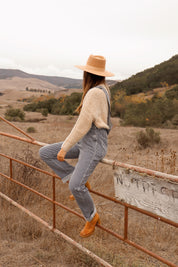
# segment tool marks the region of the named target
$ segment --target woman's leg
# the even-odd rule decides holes
[[[40,148],[39,153],[42,160],[61,178],[63,182],[65,182],[69,180],[71,175],[75,168],[75,167],[71,165],[66,161],[58,161],[57,159],[57,155],[60,150],[63,143],[64,142],[58,142],[60,143],[56,143],[44,146],[45,147]],[[65,158],[71,159],[78,158],[79,156],[79,147],[77,143],[76,145],[69,150],[66,155]]]
[[[69,183],[69,187],[77,202],[77,203],[81,210],[84,216],[87,221],[91,221],[95,215],[96,211],[96,210],[95,206],[88,189],[85,185],[88,179],[88,178],[94,170],[97,165],[99,161],[94,159],[94,155],[92,155],[86,151],[85,152],[81,151],[78,162],[75,167],[75,169],[72,175]]]
[[[81,141],[80,147],[81,147],[79,158],[78,162],[72,175],[69,183],[69,187],[75,198],[84,216],[87,221],[91,221],[94,217],[96,213],[96,209],[94,205],[93,201],[87,187],[85,185],[89,177],[92,173],[97,165],[100,161],[105,155],[107,150],[107,133],[105,129],[97,129],[94,125],[92,127],[85,137]]]

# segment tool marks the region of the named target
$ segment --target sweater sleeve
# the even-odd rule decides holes
[[[88,91],[84,99],[81,111],[77,120],[72,130],[65,140],[62,146],[62,147],[66,152],[70,150],[70,148],[78,142],[90,129],[95,119],[94,117],[93,106],[95,106],[94,110],[96,108],[97,108],[94,104],[96,98],[94,90],[93,89]]]

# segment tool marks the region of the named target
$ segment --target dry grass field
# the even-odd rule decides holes
[[[0,199],[0,267],[22,267],[26,266],[30,267],[41,266],[55,267],[84,266],[99,266],[95,261],[66,242],[14,207],[9,204],[4,200]],[[178,175],[178,158],[178,145],[177,130],[169,129],[154,129],[160,132],[161,143],[151,148],[142,150],[139,149],[136,140],[136,134],[141,128],[129,127],[120,127],[118,118],[112,118],[113,128],[109,136],[109,142],[107,158],[148,168]],[[84,224],[84,221],[72,214],[58,207],[57,210],[57,228],[104,259],[114,266],[135,267],[139,266],[150,267],[166,266],[153,258],[120,241],[96,227],[94,235],[86,239],[80,239],[79,233]],[[129,215],[129,238],[172,262],[178,265],[178,249],[175,228],[158,221],[130,210]],[[47,119],[38,123],[32,122],[16,122],[15,124],[26,132],[28,127],[34,127],[36,132],[31,134],[36,140],[47,143],[57,142],[65,139],[75,122],[77,117],[67,116],[60,116],[48,115]],[[50,224],[52,224],[52,205],[29,192],[8,182],[2,177],[0,177],[0,191],[6,193],[13,199],[44,219]],[[46,170],[50,170],[40,159],[38,153],[39,147],[8,138],[0,136],[0,152],[22,160],[40,167]],[[102,199],[94,195],[92,195],[98,211],[101,217],[101,224],[111,229],[122,235],[123,231],[124,210],[121,206]],[[32,172],[28,169],[24,168],[18,164],[13,164],[13,171],[15,178],[51,197],[52,195],[52,183],[51,178],[46,175],[37,173],[36,171]],[[99,191],[110,196],[114,196],[114,189],[112,171],[111,167],[100,163],[95,170],[89,179],[91,185],[94,190]],[[70,201],[68,185],[63,185],[60,181],[56,181],[56,195],[57,201],[81,213],[75,201]],[[0,120],[0,131],[23,136],[14,129]],[[0,169],[4,174],[9,174],[8,160],[0,158]],[[26,119],[42,118],[42,114],[30,112],[26,114]],[[5,109],[2,105],[0,109],[0,115],[4,115]],[[12,106],[16,107],[19,104],[14,99]],[[75,159],[71,163],[76,164]],[[173,160],[173,152],[175,156]]]

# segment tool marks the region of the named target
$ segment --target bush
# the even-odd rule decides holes
[[[176,114],[172,119],[172,121],[171,121],[173,125],[178,125],[178,114]]]
[[[129,104],[125,112],[124,119],[124,125],[129,125],[145,127],[146,126],[148,121],[147,120],[146,112],[147,108],[145,103],[141,103],[139,104]]]
[[[46,117],[48,116],[48,110],[49,109],[45,108],[43,110],[42,108],[41,114]]]
[[[25,105],[24,108],[25,111],[29,111],[44,112],[44,114],[42,115],[46,116],[47,112],[52,114],[59,115],[73,115],[76,109],[80,103],[82,95],[81,93],[72,93],[71,95],[67,96],[60,97],[59,99],[51,98],[48,100],[42,101],[38,101],[36,104],[35,102]]]
[[[25,114],[22,110],[18,109],[9,108],[6,112],[5,114],[5,118],[10,121],[24,121],[25,115]]]
[[[178,100],[178,85],[175,86],[171,89],[166,91],[165,95],[168,99],[172,99],[173,101],[174,98]]]
[[[28,127],[27,129],[27,133],[35,133],[36,131],[34,127]]]
[[[175,99],[174,100],[168,99],[165,97],[162,98],[154,98],[153,100],[149,100],[148,99],[146,103],[133,104],[129,104],[126,109],[124,117],[124,125],[130,125],[144,127],[149,127],[154,126],[158,127],[163,125],[167,120],[172,120],[172,119],[177,112],[177,103]]]
[[[152,128],[146,128],[145,133],[144,131],[140,131],[138,132],[136,137],[137,139],[137,141],[141,148],[144,148],[149,147],[155,144],[158,144],[160,141],[160,134],[159,132],[155,132]]]
[[[30,111],[35,112],[37,108],[37,103],[33,102],[32,103],[25,105],[23,108],[24,111]]]
[[[53,106],[51,113],[57,115],[72,115],[74,114],[76,109],[80,103],[82,95],[81,93],[73,93],[69,96],[64,96],[60,98],[59,99]]]

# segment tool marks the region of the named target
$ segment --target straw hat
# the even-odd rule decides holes
[[[87,61],[87,63],[85,66],[77,65],[74,66],[84,71],[97,75],[101,76],[108,77],[114,76],[114,74],[105,70],[106,60],[103,56],[95,55],[90,55]]]

